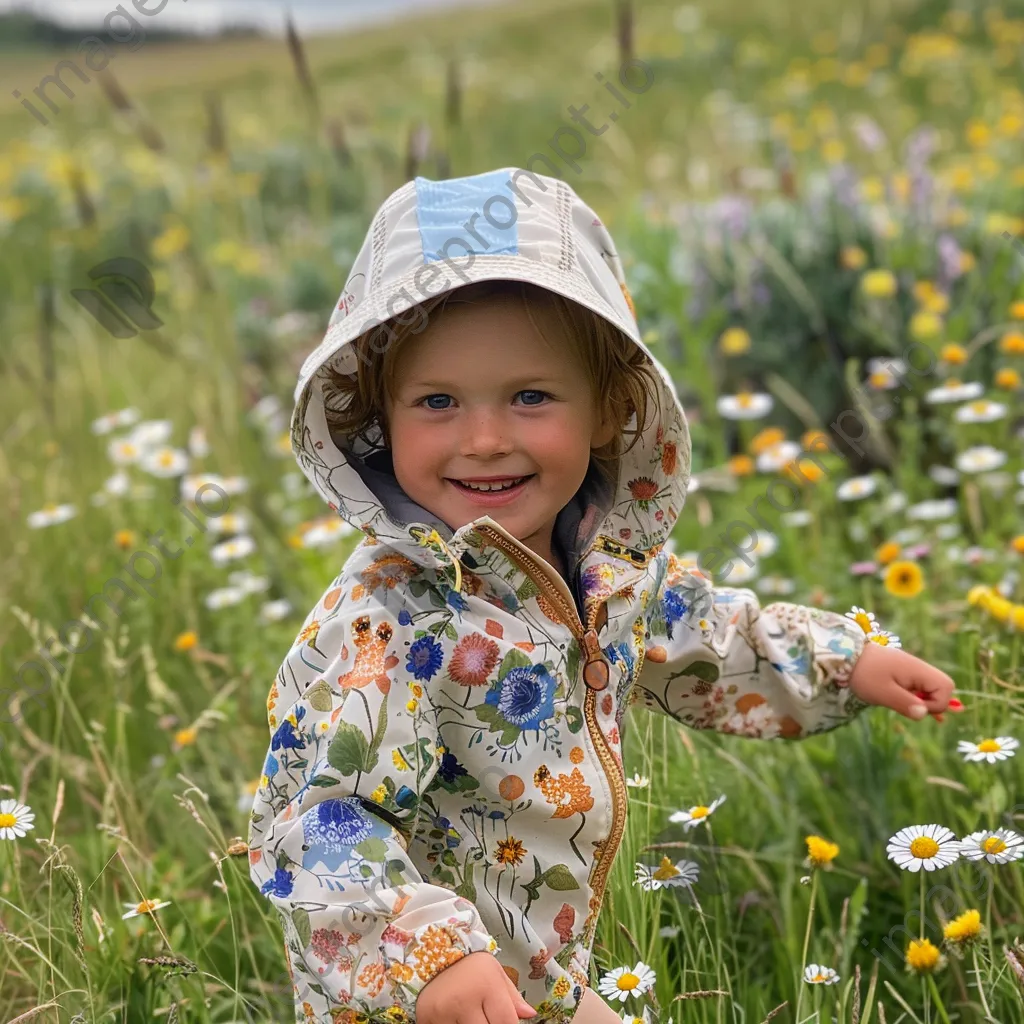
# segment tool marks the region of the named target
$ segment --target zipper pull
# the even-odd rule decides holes
[[[588,688],[597,691],[601,691],[609,685],[610,677],[610,671],[608,662],[600,646],[596,629],[590,629],[585,632],[583,639],[585,658],[583,673],[584,682]]]

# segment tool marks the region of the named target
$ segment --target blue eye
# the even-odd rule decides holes
[[[446,405],[436,405],[428,404],[436,400],[440,400],[443,402],[450,402],[451,400],[450,396],[441,394],[427,396],[423,401],[428,403],[427,407],[436,411],[440,411],[449,407]]]
[[[525,390],[518,393],[523,397],[523,404],[528,405],[539,405],[547,396],[545,392],[536,390]],[[525,396],[535,396],[538,401],[528,401]]]

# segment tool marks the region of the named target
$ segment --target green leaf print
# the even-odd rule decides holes
[[[475,903],[477,899],[477,890],[470,874],[458,885],[454,891],[456,895]]]
[[[339,726],[329,746],[327,758],[329,765],[344,776],[348,776],[360,771],[365,771],[368,754],[368,744],[365,736],[360,728],[350,723],[343,722]],[[373,761],[376,762],[376,754]]]
[[[444,631],[447,638],[453,642],[457,642],[459,638],[458,633],[452,625],[450,621],[445,623]]]
[[[705,661],[697,661],[685,667],[679,674],[693,676],[706,682],[716,682],[719,677],[719,669],[715,664]]]
[[[317,787],[328,788],[337,784],[339,780],[331,776],[323,775],[318,775],[309,781],[309,785],[312,787]]]
[[[574,890],[579,888],[579,884],[566,864],[559,863],[547,869],[540,878],[550,889],[558,891]]]
[[[388,847],[384,840],[378,837],[370,837],[356,845],[353,849],[367,860],[374,862],[382,862],[386,860]]]
[[[392,886],[400,886],[408,883],[409,879],[405,876],[405,862],[399,859],[393,859],[387,862],[385,870],[387,879]]]
[[[305,691],[305,698],[313,709],[320,712],[327,712],[331,711],[333,704],[332,695],[329,684],[321,678]]]
[[[387,700],[383,700],[380,705],[375,732],[368,748],[365,772],[376,766],[378,759],[378,752],[387,727]]]
[[[526,653],[516,647],[508,651],[504,657],[499,667],[498,676],[499,681],[504,679],[511,670],[515,668],[528,668],[532,666],[532,661]]]
[[[566,657],[566,675],[571,682],[575,681],[579,673],[580,657],[580,649],[577,641],[574,638],[570,643]]]
[[[311,938],[311,926],[310,917],[308,911],[300,907],[296,907],[291,914],[292,923],[295,928],[300,944],[304,948],[309,945]]]
[[[568,705],[565,712],[568,725],[569,731],[574,734],[578,733],[582,729],[584,722],[583,714],[581,709],[574,705]]]
[[[516,595],[520,602],[525,603],[532,598],[540,594],[540,591],[536,584],[530,579],[526,579],[519,587],[516,591]]]

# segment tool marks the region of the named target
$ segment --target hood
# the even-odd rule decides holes
[[[330,433],[325,413],[324,367],[355,373],[357,362],[352,342],[368,330],[428,298],[477,281],[504,279],[528,282],[560,294],[593,310],[623,331],[652,361],[659,384],[660,416],[653,410],[642,436],[621,459],[617,482],[607,486],[593,466],[575,498],[558,516],[554,539],[573,568],[599,535],[610,538],[625,547],[647,553],[667,540],[683,506],[689,478],[690,444],[686,419],[669,375],[641,341],[621,263],[609,233],[591,208],[563,181],[514,167],[475,176],[438,181],[419,177],[396,190],[379,208],[350,272],[322,343],[304,362],[297,382],[291,428],[292,446],[300,468],[331,508],[357,529],[426,566],[455,561],[470,545],[472,523],[454,531],[404,494],[390,468],[389,455]],[[485,515],[474,522],[494,522]]]

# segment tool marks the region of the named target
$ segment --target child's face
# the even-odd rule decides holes
[[[537,308],[532,313],[552,343],[547,343],[533,327],[518,299],[499,297],[475,303],[451,303],[404,350],[396,373],[395,395],[386,401],[394,468],[400,486],[415,501],[455,530],[486,514],[539,555],[552,562],[551,539],[556,515],[572,498],[586,475],[591,450],[613,439],[615,426],[602,422],[583,368],[577,365],[567,342],[559,345],[558,323]],[[506,484],[526,478],[508,490],[483,492],[469,488],[466,483]]]

